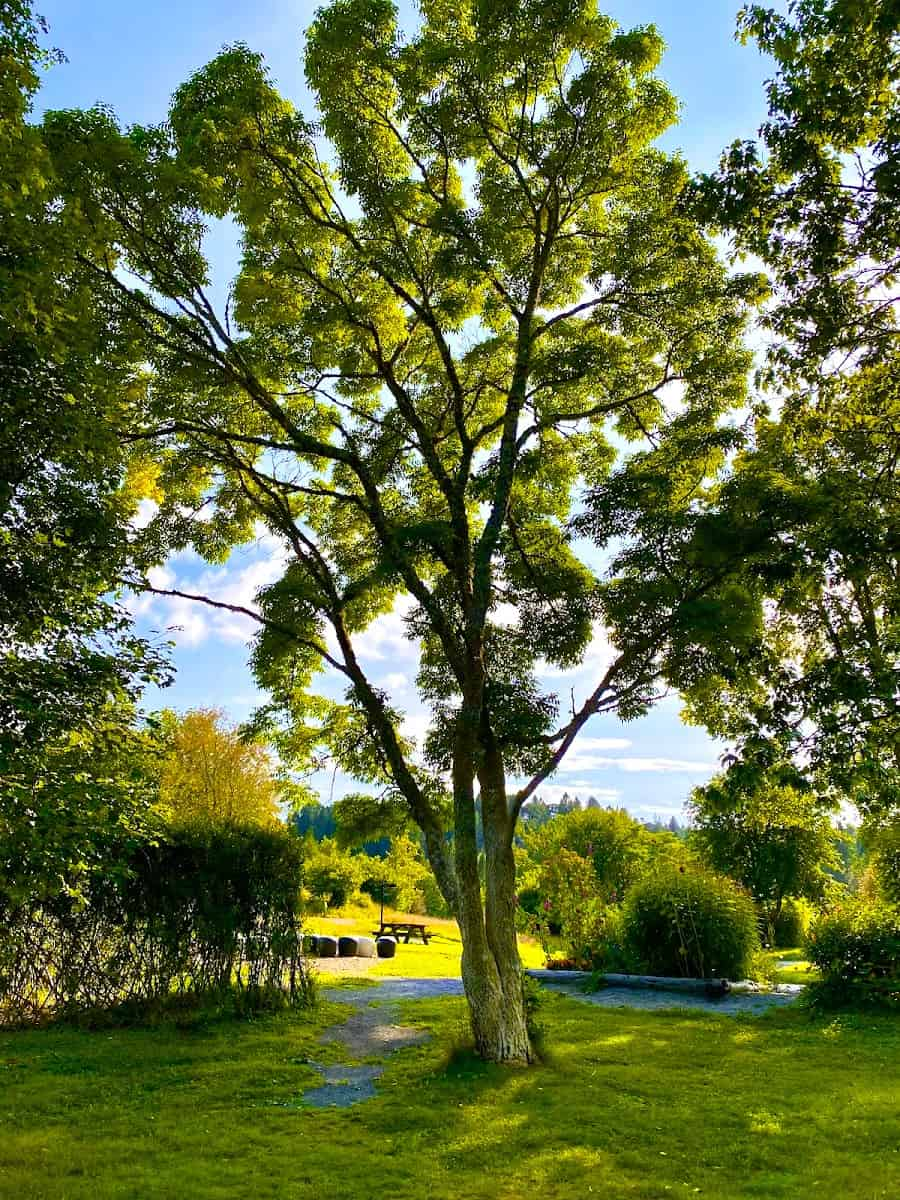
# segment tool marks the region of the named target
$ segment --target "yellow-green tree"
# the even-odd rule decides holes
[[[182,822],[205,821],[238,821],[269,825],[278,820],[277,804],[281,787],[271,756],[264,744],[244,739],[235,727],[228,725],[221,709],[205,708],[190,711],[179,717],[173,713],[163,714],[163,729],[168,748],[161,771],[160,800],[171,819]]]
[[[301,766],[329,759],[373,791],[387,792],[419,827],[434,875],[463,935],[462,973],[478,1052],[489,1061],[532,1061],[516,932],[514,837],[519,810],[556,769],[588,721],[604,712],[630,718],[649,708],[660,687],[687,685],[715,643],[726,655],[762,622],[753,599],[726,587],[732,531],[712,528],[687,552],[670,531],[692,529],[714,476],[738,438],[724,414],[744,403],[749,356],[741,342],[746,305],[760,293],[757,279],[727,274],[711,241],[687,209],[688,167],[654,145],[676,118],[677,102],[654,74],[663,43],[651,26],[623,32],[589,0],[426,0],[416,34],[406,37],[391,0],[336,0],[319,11],[306,39],[305,70],[317,116],[313,125],[277,93],[259,55],[233,45],[178,89],[166,124],[121,130],[107,109],[48,114],[43,127],[80,254],[114,320],[142,341],[132,420],[122,431],[159,464],[159,511],[138,539],[149,555],[189,546],[214,562],[263,524],[285,549],[285,573],[257,597],[254,672],[272,699],[263,716]],[[417,689],[432,718],[418,749],[402,733],[402,715],[368,671],[359,636],[398,605],[408,613],[407,633],[421,648]],[[540,662],[567,668],[583,661],[598,621],[611,631],[617,658],[569,711],[538,680]],[[219,217],[239,227],[243,259],[228,311],[215,311],[202,234]],[[594,549],[586,556],[574,520],[589,502]],[[659,586],[643,588],[653,554],[667,566]],[[626,547],[604,580],[593,567]],[[324,669],[341,696],[314,691]],[[621,472],[612,470],[624,440],[632,443]]]

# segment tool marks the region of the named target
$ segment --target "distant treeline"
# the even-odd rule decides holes
[[[580,809],[603,808],[613,809],[618,806],[604,805],[594,796],[589,796],[584,802],[564,792],[558,803],[548,803],[537,797],[525,805],[520,816],[520,825],[524,828],[538,828],[555,818]],[[338,830],[338,824],[332,806],[316,801],[301,806],[293,815],[291,821],[295,832],[302,837],[310,835],[317,841],[336,837]],[[685,837],[689,828],[674,815],[665,820],[657,816],[652,819],[635,818],[651,832],[669,831],[679,837]],[[382,858],[387,854],[390,844],[388,837],[363,844],[360,849],[371,856]],[[478,842],[481,849],[483,844],[479,809],[478,814]]]

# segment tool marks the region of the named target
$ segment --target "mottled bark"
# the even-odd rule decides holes
[[[456,914],[462,938],[462,974],[476,1050],[486,1061],[524,1065],[534,1061],[526,1020],[522,974],[515,924],[515,868],[510,838],[501,760],[490,748],[479,747],[480,768],[478,773],[485,843],[485,894],[482,902],[478,870],[474,786],[476,770],[474,748],[479,742],[461,720],[454,760],[455,847],[458,905]]]

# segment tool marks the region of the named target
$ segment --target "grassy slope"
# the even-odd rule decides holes
[[[553,1061],[530,1072],[503,1072],[454,1051],[466,1023],[461,1000],[408,1003],[403,1019],[430,1027],[433,1041],[390,1058],[378,1098],[350,1110],[305,1111],[297,1095],[314,1077],[304,1059],[337,1060],[338,1051],[315,1042],[321,1027],[348,1010],[329,1004],[317,1017],[287,1016],[196,1031],[158,1030],[91,1033],[57,1030],[0,1035],[0,1196],[25,1200],[216,1200],[372,1199],[515,1200],[528,1195],[584,1200],[589,1195],[645,1200],[703,1195],[737,1200],[840,1196],[842,1200],[892,1200],[900,1194],[900,1022],[889,1017],[813,1022],[802,1012],[785,1011],[746,1021],[708,1013],[612,1011],[553,996],[543,1009]]]

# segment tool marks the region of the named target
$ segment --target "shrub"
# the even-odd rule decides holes
[[[25,1023],[56,1015],[108,1009],[124,1004],[133,1008],[166,1001],[173,993],[197,996],[236,988],[242,1011],[271,1006],[276,994],[291,1002],[306,1002],[312,995],[302,955],[300,923],[301,843],[281,829],[231,825],[172,828],[163,838],[142,844],[106,875],[95,875],[81,896],[63,895],[0,905],[0,1022]]]
[[[626,942],[623,906],[609,906],[606,910],[604,926],[600,940],[593,950],[591,957],[592,970],[598,972],[632,973],[636,967],[635,956]]]
[[[521,857],[524,867],[519,900],[527,905],[532,891],[541,892],[532,879],[535,870],[565,850],[589,861],[593,864],[596,890],[608,900],[620,899],[634,880],[638,878],[656,857],[674,852],[681,845],[673,835],[651,833],[624,810],[591,808],[586,810],[577,809],[554,818],[539,828],[525,830],[523,837],[524,853]],[[540,899],[547,899],[546,892]]]
[[[900,909],[882,902],[849,899],[819,917],[810,928],[806,945],[809,960],[818,968],[821,980],[809,986],[812,1001],[827,1007],[847,1005],[870,1005],[900,1008]]]
[[[568,960],[577,968],[593,966],[594,952],[603,940],[607,906],[599,893],[592,861],[564,848],[545,861],[537,874],[537,887],[545,898],[532,913],[520,907],[520,926],[537,937],[549,960],[552,940],[557,934],[564,942]]]
[[[766,922],[766,934],[771,945],[778,948],[791,948],[799,946],[804,942],[814,913],[812,905],[802,898],[789,898],[783,902],[779,913]]]
[[[900,820],[896,819],[884,825],[874,834],[872,861],[875,886],[879,895],[889,904],[900,907]]]
[[[523,995],[526,1023],[529,1039],[535,1052],[540,1059],[544,1055],[545,1036],[546,1030],[540,1014],[546,1002],[546,991],[533,979],[526,975],[522,976]]]
[[[749,895],[731,880],[693,867],[664,867],[632,886],[624,904],[622,918],[625,947],[645,971],[655,974],[677,976],[741,978],[748,973],[752,959],[759,948],[756,909]]]
[[[433,873],[429,870],[428,874],[424,877],[421,883],[421,892],[426,915],[437,917],[451,917],[452,913],[438,885]]]
[[[334,839],[327,838],[317,843],[309,839],[302,842],[305,848],[304,881],[307,898],[312,900],[311,909],[324,914],[329,908],[343,907],[357,895],[366,870],[366,862],[362,856],[354,855],[340,847]]]
[[[401,833],[391,837],[388,853],[383,857],[358,856],[354,861],[360,863],[367,889],[374,899],[380,899],[382,886],[385,890],[385,896],[393,907],[400,911],[410,913],[422,913],[427,909],[423,892],[425,881],[433,877],[417,843],[406,834]]]

